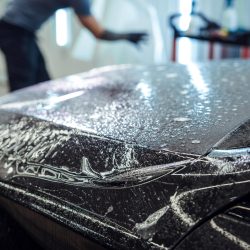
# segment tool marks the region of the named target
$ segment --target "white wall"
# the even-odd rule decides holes
[[[66,47],[60,47],[56,44],[55,27],[55,23],[53,17],[47,24],[43,26],[38,35],[38,38],[41,50],[43,51],[44,56],[47,63],[47,66],[53,78],[56,78],[84,71],[89,69],[93,67],[92,62],[84,62],[73,58],[71,53],[73,47],[73,43]],[[72,33],[73,37],[77,37],[80,31],[80,26],[74,17],[72,20]],[[84,47],[84,44],[81,45]]]
[[[127,42],[117,42],[113,43],[103,42],[96,42],[87,32],[82,30],[75,17],[72,21],[72,31],[73,39],[71,44],[65,48],[61,48],[56,45],[55,38],[54,20],[52,19],[43,27],[39,34],[39,42],[47,60],[49,70],[54,78],[85,71],[94,67],[111,64],[130,63],[164,63],[170,60],[172,45],[172,33],[167,24],[167,17],[173,13],[178,12],[180,3],[187,0],[95,0],[95,12],[98,18],[105,27],[118,31],[145,30],[151,34],[148,44],[142,46],[141,50],[137,50]],[[220,22],[223,6],[223,0],[198,0],[199,9],[203,11],[207,16]],[[250,8],[250,0],[237,0],[237,8],[241,14],[239,17],[240,24],[244,27],[250,28],[250,17],[247,13]],[[5,68],[2,57],[0,55],[0,82],[4,77]],[[205,59],[204,46],[199,46],[200,50],[198,59]],[[6,0],[1,0],[0,5],[0,13],[3,11]],[[154,12],[157,12],[157,17],[153,18]],[[156,33],[155,28],[158,24],[158,28]],[[155,50],[157,43],[158,53],[156,49]]]
[[[73,43],[71,47],[63,49],[56,46],[54,42],[54,38],[52,21],[46,25],[41,33],[42,38],[41,44],[47,56],[49,67],[54,77],[58,77],[87,70],[96,67],[113,64],[132,63],[165,63],[170,60],[172,48],[172,32],[168,26],[167,17],[179,11],[179,7],[185,0],[94,0],[94,12],[99,5],[104,3],[105,8],[102,13],[96,13],[99,19],[104,26],[115,31],[130,31],[145,30],[150,34],[150,38],[147,44],[142,46],[140,51],[126,42],[117,42],[113,43],[96,41],[85,31],[81,31],[81,28],[75,18],[73,24]],[[208,17],[220,23],[225,0],[198,0],[198,9],[205,13]],[[250,29],[250,17],[247,13],[250,8],[250,0],[236,0],[236,5],[239,15],[239,23],[242,27]],[[192,54],[192,60],[207,60],[207,45],[198,42],[193,44],[195,53]],[[156,21],[161,33],[159,37],[154,37],[155,31],[152,26],[153,21]],[[157,57],[155,49],[156,41],[161,41],[160,48],[161,58]],[[157,21],[153,19],[150,15],[149,5],[157,12]],[[78,55],[77,58],[72,56],[72,51],[77,43],[83,46],[76,51]],[[88,51],[90,55],[85,55]],[[87,61],[85,57],[89,57]]]
[[[2,84],[3,85],[4,85],[6,81],[5,65],[3,56],[0,50],[0,89]],[[7,1],[8,0],[1,0],[0,3],[0,16],[1,16],[4,10],[5,5]]]

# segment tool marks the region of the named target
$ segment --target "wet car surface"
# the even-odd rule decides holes
[[[0,156],[0,191],[2,195],[79,233],[84,237],[106,248],[121,249],[151,249],[186,248],[192,242],[194,248],[205,247],[204,238],[200,237],[204,230],[214,237],[206,247],[239,248],[250,246],[250,242],[243,232],[250,232],[249,216],[250,166],[250,119],[249,61],[226,61],[200,64],[155,66],[132,66],[128,65],[103,68],[32,87],[4,97],[0,99]],[[240,216],[230,217],[238,226],[237,234],[228,228],[228,212],[243,202],[245,209],[239,223]]]

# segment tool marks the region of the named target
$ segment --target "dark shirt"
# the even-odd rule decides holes
[[[7,5],[7,9],[2,19],[6,22],[23,28],[33,32],[40,28],[43,23],[59,9],[72,7],[77,15],[82,15],[86,16],[91,15],[90,6],[90,0],[11,0],[9,4]]]

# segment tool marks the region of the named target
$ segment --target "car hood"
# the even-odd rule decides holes
[[[155,149],[166,149],[178,152],[197,154],[204,154],[210,150],[214,144],[232,130],[250,117],[249,84],[249,62],[230,61],[206,64],[175,65],[171,64],[164,66],[114,66],[93,70],[87,73],[72,76],[16,92],[0,100],[1,110],[9,110],[27,116],[37,118],[79,130],[114,139],[137,144]]]

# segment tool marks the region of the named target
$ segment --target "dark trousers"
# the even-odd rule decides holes
[[[45,62],[40,50],[37,44],[35,34],[22,28],[8,23],[0,20],[0,48],[5,56],[8,74],[9,85],[10,91],[16,90],[33,85],[37,83],[49,80],[50,78],[46,68]]]

